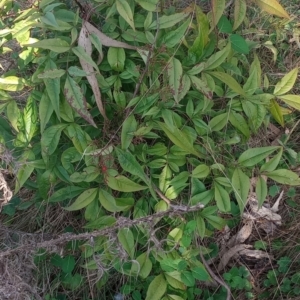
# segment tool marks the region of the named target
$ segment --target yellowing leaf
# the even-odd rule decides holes
[[[211,18],[212,18],[211,23],[212,23],[211,30],[217,25],[220,19],[223,14],[225,7],[225,0],[212,0],[211,3],[212,7],[212,11]]]
[[[146,300],[161,300],[162,298],[162,297],[166,291],[167,287],[167,283],[162,273],[153,279],[149,286],[147,291]]]
[[[298,110],[300,110],[300,96],[296,95],[288,94],[289,95],[285,95],[279,96],[280,99],[290,106],[297,109]]]
[[[222,72],[209,72],[209,74],[216,78],[220,80],[227,85],[235,92],[239,94],[239,95],[246,96],[246,94],[245,92],[240,85],[233,77],[226,73]]]
[[[25,80],[22,78],[21,78],[14,76],[7,76],[9,77],[0,78],[0,88],[1,90],[10,91],[20,91],[24,88],[25,84]]]
[[[283,77],[276,85],[274,91],[274,95],[278,96],[286,93],[292,89],[294,85],[297,78],[298,72],[298,68],[295,68],[292,70]]]
[[[277,102],[273,99],[270,101],[270,105],[269,110],[272,115],[277,122],[282,126],[284,126],[284,120],[281,108]]]
[[[270,14],[289,19],[290,18],[288,14],[280,4],[277,0],[255,0],[258,6],[263,10]]]
[[[234,7],[234,19],[233,30],[237,29],[240,26],[244,19],[246,15],[247,4],[245,0],[235,0]]]

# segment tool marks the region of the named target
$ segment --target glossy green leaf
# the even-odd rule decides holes
[[[232,45],[232,50],[233,48],[236,52],[244,54],[248,54],[250,50],[248,45],[244,38],[241,36],[237,34],[231,34],[229,38]]]
[[[133,135],[137,128],[137,123],[135,118],[133,114],[132,114],[127,118],[126,118],[123,124],[121,134],[121,146],[123,150],[125,150],[129,147],[134,136],[135,135]]]
[[[134,274],[138,274],[141,278],[146,279],[149,275],[152,269],[152,263],[150,259],[149,258],[149,254],[146,252],[144,252],[136,258],[136,262],[132,264],[131,272]]]
[[[225,61],[229,54],[231,49],[231,43],[227,43],[227,44],[222,50],[217,52],[209,57],[205,64],[204,70],[211,70],[216,68],[222,64]]]
[[[182,66],[180,61],[174,57],[173,56],[169,62],[167,70],[169,82],[169,85],[175,101],[178,103],[179,101],[179,94],[181,86],[181,79],[183,71]]]
[[[135,2],[137,2],[140,6],[146,10],[151,12],[156,10],[157,5],[159,1],[160,0],[135,0]]]
[[[148,188],[147,186],[143,186],[132,181],[124,176],[120,175],[119,175],[115,177],[109,176],[106,178],[108,186],[112,189],[117,191],[124,192],[133,192],[143,190]]]
[[[6,76],[8,77],[4,77],[0,78],[0,89],[6,91],[21,91],[25,87],[26,81],[22,78],[14,76]]]
[[[274,171],[277,167],[279,163],[283,153],[283,148],[280,148],[279,152],[276,155],[263,165],[261,166],[260,171],[263,172],[265,171],[270,172]]]
[[[118,234],[118,239],[120,243],[123,247],[130,257],[132,259],[134,258],[135,248],[134,236],[129,228],[120,228]]]
[[[116,7],[118,12],[130,26],[134,31],[135,29],[133,17],[133,13],[129,4],[126,0],[116,0],[115,3],[116,3]]]
[[[159,122],[158,123],[158,124],[168,137],[175,145],[184,150],[201,158],[203,158],[203,155],[198,152],[194,147],[187,136],[182,131],[175,127],[175,126],[171,128],[166,125],[166,124]]]
[[[246,96],[245,92],[240,85],[233,77],[226,73],[220,72],[209,72],[209,74],[215,77],[220,80],[227,85],[235,92],[239,94],[239,95]]]
[[[36,48],[40,48],[49,50],[53,51],[57,53],[61,53],[66,52],[70,50],[70,46],[66,41],[59,38],[52,38],[54,39],[49,39],[43,40],[30,44],[28,44],[24,45],[24,46]]]
[[[73,109],[89,123],[95,127],[97,127],[90,113],[88,112],[87,107],[86,99],[85,99],[81,89],[77,83],[76,83],[72,77],[68,76],[67,77],[64,88],[64,94],[67,101]]]
[[[266,198],[268,193],[268,189],[267,184],[263,177],[259,176],[256,183],[256,189],[255,191],[259,206],[260,207],[262,207],[262,205],[264,202]]]
[[[271,114],[278,123],[282,126],[284,126],[284,120],[282,110],[280,106],[279,105],[276,100],[272,99],[270,102],[269,110]],[[299,106],[300,109],[300,104]],[[300,101],[298,102],[300,103]]]
[[[232,25],[231,23],[225,15],[222,15],[217,25],[218,28],[220,33],[232,33]]]
[[[167,16],[168,15],[164,15],[160,17],[151,24],[149,28],[151,30],[158,28],[161,29],[171,28],[172,27],[190,15],[188,13],[180,12],[182,13],[177,13]]]
[[[232,125],[242,133],[244,134],[246,138],[249,138],[250,136],[250,131],[248,125],[246,121],[242,115],[233,111],[232,110],[229,114],[229,120]]]
[[[228,193],[222,186],[215,182],[214,184],[215,198],[217,205],[220,211],[225,212],[226,212],[230,211],[231,207],[229,195]]]
[[[201,164],[197,166],[192,172],[192,177],[195,178],[205,178],[209,175],[210,171],[209,167],[208,166],[204,164]]]
[[[236,200],[237,200],[240,210],[241,214],[242,214],[247,203],[247,201],[250,189],[250,180],[248,176],[240,169],[236,168],[233,174],[232,181],[232,185]]]
[[[108,62],[113,70],[121,72],[124,68],[126,56],[125,57],[125,52],[123,48],[120,48],[110,47],[107,54],[107,58]]]
[[[292,89],[296,81],[298,73],[298,68],[295,68],[288,73],[275,85],[274,94],[274,95],[279,96],[285,94]]]
[[[153,279],[148,288],[145,300],[161,300],[162,297],[165,293],[167,289],[167,283],[162,273]]]
[[[287,95],[283,95],[279,96],[280,99],[287,104],[292,107],[298,110],[300,110],[300,97],[299,95],[295,95],[289,94]]]
[[[263,173],[267,176],[273,180],[279,183],[289,185],[296,186],[300,185],[300,180],[298,174],[289,170],[283,169],[279,169],[274,171]]]
[[[237,29],[242,23],[245,18],[246,14],[247,6],[246,0],[235,0],[234,3],[234,19],[233,30]]]
[[[281,147],[277,146],[267,146],[269,147],[252,148],[245,151],[241,154],[238,160],[239,164],[240,164],[245,167],[251,167],[255,165],[261,161],[274,152],[274,151],[279,149]]]
[[[65,207],[66,210],[71,211],[79,210],[85,207],[91,203],[96,197],[98,192],[98,189],[96,188],[91,188],[87,190],[86,190],[80,195],[77,198],[73,204],[68,207]]]

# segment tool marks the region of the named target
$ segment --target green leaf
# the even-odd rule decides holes
[[[246,96],[245,92],[239,84],[233,77],[228,74],[221,72],[209,72],[209,74],[215,77],[227,85],[235,92],[239,94],[239,95]]]
[[[184,284],[189,287],[193,287],[195,284],[195,279],[190,271],[184,271],[182,272],[181,273],[181,279]]]
[[[42,135],[41,139],[41,143],[42,153],[47,156],[53,154],[57,147],[61,135],[61,131],[69,125],[66,124],[57,124],[59,125],[54,125],[46,129]]]
[[[191,54],[196,57],[196,61],[197,60],[202,56],[204,48],[207,44],[209,40],[208,36],[209,34],[209,23],[206,14],[203,13],[199,6],[195,6],[195,11],[197,23],[198,34],[195,39],[193,44],[189,49],[189,54]]]
[[[283,150],[283,148],[280,148],[279,152],[276,155],[263,165],[261,166],[260,171],[263,172],[265,171],[270,172],[274,171],[277,167],[279,163],[282,156]]]
[[[196,216],[197,230],[197,231],[199,235],[202,239],[205,237],[205,233],[206,229],[204,218],[200,216]]]
[[[195,178],[204,178],[208,176],[210,172],[210,170],[208,166],[204,164],[201,164],[197,166],[192,172],[192,177]]]
[[[298,68],[299,67],[295,68],[285,75],[276,85],[274,91],[274,95],[278,96],[282,95],[286,93],[292,89],[296,81],[298,73]]]
[[[115,199],[111,194],[106,191],[102,189],[99,189],[99,200],[101,204],[107,211],[112,212],[116,212],[121,210],[117,207]]]
[[[280,99],[287,104],[292,107],[298,110],[300,110],[300,97],[299,95],[295,95],[287,94],[289,95],[285,95],[279,96]]]
[[[198,280],[204,281],[208,281],[210,277],[205,268],[203,266],[201,267],[195,267],[191,269],[193,277]]]
[[[133,13],[130,6],[126,0],[116,0],[116,7],[118,12],[131,27],[134,31],[135,29],[133,17]]]
[[[232,33],[232,25],[230,21],[229,21],[225,15],[222,15],[217,25],[218,28],[220,33]]]
[[[133,114],[132,114],[127,118],[126,118],[124,122],[122,127],[121,138],[121,146],[123,150],[125,150],[129,147],[134,136],[134,132],[136,131],[137,127],[137,123],[135,118]]]
[[[120,243],[123,247],[130,257],[132,259],[134,258],[135,248],[134,237],[130,229],[128,228],[120,228],[118,234],[118,239]]]
[[[169,272],[165,272],[164,274],[167,281],[170,286],[176,289],[185,290],[186,288],[185,284],[182,282],[181,277],[181,273],[175,270],[176,271]]]
[[[127,152],[118,148],[115,148],[115,150],[117,154],[119,162],[123,170],[130,173],[131,174],[137,176],[141,179],[146,183],[147,183],[148,185],[149,181],[143,170],[141,166],[133,155],[129,152]]]
[[[231,49],[231,43],[229,42],[222,50],[217,52],[209,57],[205,64],[204,70],[211,70],[216,68],[222,64],[225,61],[229,54]]]
[[[269,146],[267,147],[253,148],[249,149],[242,153],[238,160],[239,164],[240,164],[245,167],[251,167],[255,165],[264,159],[276,150],[277,150],[281,147],[277,146]]]
[[[182,131],[175,127],[175,126],[171,128],[166,125],[166,124],[159,122],[158,123],[158,124],[172,142],[177,146],[187,152],[195,155],[199,157],[199,158],[203,158],[204,155],[200,154],[194,147],[187,136]]]
[[[295,173],[289,170],[283,169],[279,169],[274,171],[265,173],[264,174],[273,180],[279,183],[289,185],[295,186],[300,185],[300,180],[298,174]]]
[[[47,199],[51,186],[53,182],[51,184],[52,179],[57,177],[54,174],[54,172],[48,169],[43,174],[39,176],[37,180],[38,184],[38,188],[40,196],[44,199]]]
[[[246,14],[247,6],[246,0],[235,0],[234,7],[234,19],[233,30],[236,30],[242,23],[245,18]]]
[[[264,106],[263,105],[255,104],[249,101],[242,101],[242,106],[245,113],[249,120],[249,122],[253,130],[256,132],[262,124],[264,120],[266,114],[266,110]]]
[[[75,197],[86,188],[75,186],[68,186],[63,188],[62,188],[53,193],[49,199],[48,198],[48,202],[54,202],[52,203],[58,202],[65,201],[63,200],[71,199]]]
[[[244,54],[249,54],[249,47],[247,43],[243,37],[237,34],[231,34],[229,39],[230,39],[232,46],[232,50],[233,48],[236,52]]]
[[[240,169],[235,169],[232,179],[232,185],[234,193],[240,209],[240,213],[242,214],[246,205],[248,196],[250,189],[250,180],[248,176]]]
[[[81,116],[90,124],[97,128],[97,127],[92,117],[88,111],[87,109],[87,105],[86,100],[83,95],[81,89],[78,84],[74,81],[74,79],[69,76],[67,76],[67,77],[64,88],[64,94],[67,101],[74,110]]]
[[[162,273],[153,279],[148,288],[145,300],[161,300],[162,297],[165,293],[167,289],[167,283]]]
[[[20,111],[17,104],[15,100],[10,100],[6,107],[6,114],[7,118],[10,122],[13,128],[18,132],[19,130],[17,124],[18,126],[18,120],[20,117]],[[23,116],[23,120],[25,117],[26,116]]]
[[[233,111],[231,111],[229,115],[229,120],[231,124],[248,138],[250,137],[250,131],[248,125],[246,121],[242,115]]]
[[[72,52],[80,59],[81,59],[87,63],[92,66],[99,72],[98,66],[97,65],[92,59],[90,56],[85,50],[82,46],[72,47]]]
[[[46,126],[46,125],[50,119],[51,116],[54,110],[53,111],[53,107],[49,98],[47,92],[44,92],[42,96],[41,100],[39,104],[39,110],[40,128],[41,134],[43,133]]]
[[[107,58],[108,62],[113,70],[120,72],[123,71],[125,63],[126,55],[125,57],[125,52],[123,48],[120,48],[110,47],[107,54]]]
[[[30,165],[26,164],[27,160],[32,160],[34,159],[34,155],[32,151],[31,150],[28,150],[24,151],[21,157],[18,162],[22,165],[21,166],[18,170],[16,176],[16,181],[14,194],[16,194],[25,183],[29,177],[32,173],[34,169],[34,167]]]
[[[66,52],[70,50],[70,45],[64,40],[57,38],[52,38],[54,39],[49,39],[43,40],[30,44],[25,44],[24,46],[35,48],[39,48],[46,49],[53,51],[57,53],[61,53]]]
[[[97,50],[101,58],[103,57],[102,44],[99,38],[95,33],[91,33],[89,36],[89,38],[90,40]]]
[[[226,212],[230,211],[231,207],[229,195],[228,193],[222,186],[215,182],[214,185],[215,189],[215,199],[218,207],[220,211],[225,212]]]
[[[148,188],[147,186],[143,186],[136,183],[132,181],[124,176],[120,175],[119,175],[115,177],[109,176],[106,178],[108,186],[112,189],[117,191],[126,192],[133,192],[143,190]]]
[[[160,0],[135,0],[135,2],[136,2],[143,8],[148,11],[152,12],[156,10],[157,5],[159,1]]]
[[[65,74],[66,72],[65,70],[59,69],[48,69],[43,72],[39,74],[38,73],[38,78],[44,79],[47,78],[45,79],[49,78],[52,79],[59,78]]]
[[[211,131],[219,131],[223,129],[226,125],[228,122],[228,113],[225,113],[218,115],[213,118],[209,121],[208,126],[209,126]]]
[[[174,57],[173,56],[169,62],[167,70],[169,82],[169,85],[175,101],[178,103],[179,101],[179,94],[181,86],[181,79],[183,71],[182,66],[180,61]]]
[[[71,206],[64,208],[65,210],[72,211],[79,210],[89,205],[96,197],[98,192],[98,188],[93,188],[86,190],[79,196],[77,198],[73,204]]]
[[[149,254],[146,252],[144,252],[136,258],[136,263],[135,261],[132,265],[131,272],[134,274],[138,274],[141,278],[146,279],[149,275],[152,269],[152,263],[150,259],[149,258]]]
[[[177,13],[167,16],[168,15],[164,15],[160,17],[151,24],[148,29],[152,30],[158,28],[159,28],[159,30],[168,28],[172,27],[190,15],[188,13],[180,12],[182,13]]]
[[[162,43],[168,48],[173,48],[181,42],[184,37],[191,22],[190,18],[189,20],[188,18],[183,24],[174,30],[171,31],[166,33],[163,37],[162,39]]]
[[[68,68],[68,71],[69,75],[75,77],[79,77],[88,76],[88,74],[84,71],[78,67],[76,66],[72,66]]]
[[[263,206],[262,205],[264,202],[266,198],[268,193],[268,189],[267,184],[263,177],[261,176],[259,176],[256,183],[256,189],[255,191],[259,206],[259,208]]]
[[[9,91],[21,91],[25,87],[26,81],[22,78],[21,78],[14,76],[6,76],[8,77],[0,78],[0,90]]]
[[[284,126],[284,120],[281,107],[279,105],[273,98],[270,102],[269,110],[271,114],[278,123],[282,126]],[[300,109],[300,104],[299,107]]]

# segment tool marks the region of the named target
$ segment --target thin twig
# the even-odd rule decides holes
[[[200,250],[200,256],[203,264],[212,278],[218,283],[226,289],[227,293],[227,295],[226,300],[231,300],[231,291],[228,285],[220,278],[215,274],[206,261],[203,256],[202,252]]]
[[[75,234],[66,233],[61,235],[54,239],[46,241],[39,242],[34,244],[23,245],[13,249],[10,249],[1,253],[0,254],[0,259],[12,255],[22,252],[27,251],[25,252],[35,251],[40,248],[45,248],[45,249],[72,241],[81,240],[86,240],[97,237],[101,236],[105,236],[110,234],[121,228],[126,228],[138,225],[145,223],[151,223],[155,222],[158,218],[174,216],[192,212],[198,211],[204,207],[203,204],[199,204],[192,206],[172,206],[169,210],[162,212],[155,213],[155,214],[143,217],[133,220],[126,218],[121,218],[116,221],[115,225],[103,229],[85,233]]]

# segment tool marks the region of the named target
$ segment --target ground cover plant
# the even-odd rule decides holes
[[[296,188],[300,183],[298,172],[299,150],[290,138],[299,123],[294,121],[300,106],[300,97],[294,93],[298,74],[297,64],[279,76],[266,74],[266,61],[282,62],[276,42],[284,35],[291,35],[297,45],[297,21],[276,0],[236,1],[200,1],[185,3],[180,1],[100,0],[94,2],[43,0],[24,7],[22,3],[1,0],[0,38],[2,74],[0,78],[0,142],[2,222],[1,264],[3,285],[0,294],[3,299],[142,299],[226,299],[285,296],[297,296],[299,292],[299,273],[290,267],[297,254],[272,258],[265,240],[272,237],[282,224],[282,217],[278,212],[283,196],[283,191],[288,190],[286,203],[297,211]],[[254,23],[257,14],[266,19],[267,27],[277,29],[275,36],[262,35]],[[259,267],[265,271],[260,287],[253,281]],[[269,244],[276,248],[281,238]]]

